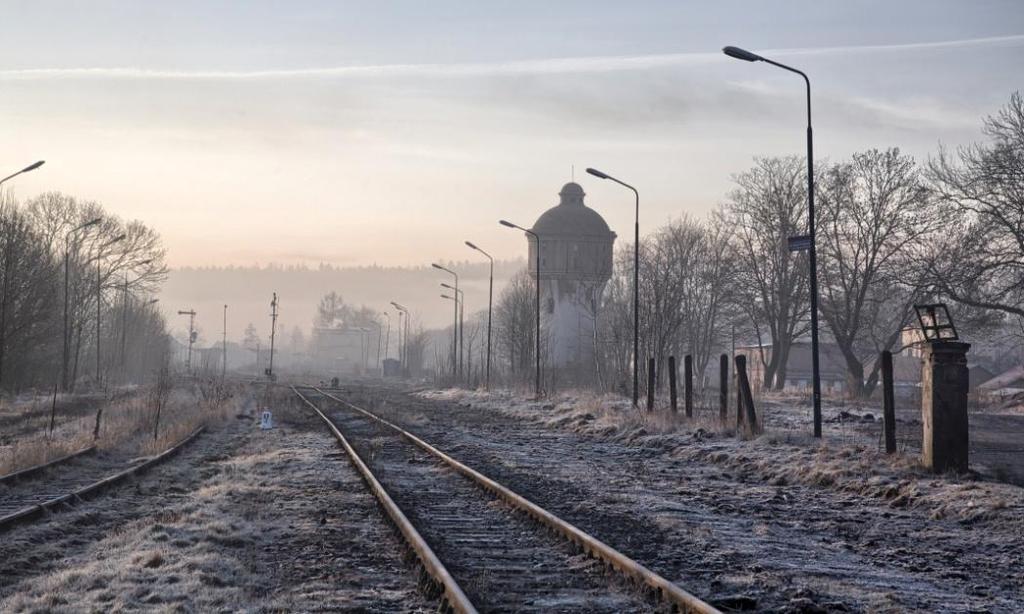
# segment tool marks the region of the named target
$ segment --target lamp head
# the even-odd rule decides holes
[[[722,51],[728,56],[738,59],[750,62],[759,61],[763,59],[762,57],[758,55],[738,47],[732,46],[725,46]]]
[[[102,221],[102,218],[96,218],[94,219],[89,221],[81,225],[80,228],[83,228],[92,226],[98,224]]]
[[[587,168],[586,171],[587,173],[599,178],[608,180],[609,176],[601,171],[593,168]]]
[[[472,249],[476,250],[480,250],[479,249],[476,245],[471,242],[467,240],[466,242],[465,240],[465,244]]]
[[[504,226],[511,228],[518,228],[518,226],[508,221],[504,220],[499,220],[499,223]]]
[[[40,160],[24,168],[21,172],[29,172],[38,168],[42,166],[46,161]]]

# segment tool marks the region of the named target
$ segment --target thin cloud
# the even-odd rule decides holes
[[[407,76],[412,77],[485,77],[490,76],[617,72],[705,64],[723,59],[718,51],[630,56],[580,57],[485,63],[441,64],[400,64],[236,71],[155,70],[129,67],[57,68],[14,69],[0,71],[0,79],[116,79],[139,80],[261,80],[265,79],[342,78]],[[1004,36],[901,44],[758,50],[764,55],[773,57],[896,52],[990,46],[1018,46],[1024,43],[1024,34]]]

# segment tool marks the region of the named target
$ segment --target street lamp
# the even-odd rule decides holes
[[[750,62],[761,61],[800,75],[806,83],[807,123],[806,131],[808,199],[808,237],[795,237],[791,239],[805,239],[799,247],[791,247],[791,250],[807,249],[809,258],[810,295],[812,358],[813,406],[814,436],[820,438],[822,433],[821,394],[818,330],[818,295],[816,249],[816,232],[814,198],[813,141],[811,115],[811,92],[809,79],[804,72],[737,47],[729,46],[723,48],[723,53],[731,57]]]
[[[129,283],[128,272],[126,269],[124,279],[124,296],[123,300],[121,354],[120,359],[122,372],[126,369],[126,349],[127,327],[128,300],[129,288]],[[134,266],[140,267],[153,263],[153,259],[148,259],[138,263]],[[133,281],[138,282],[145,275],[141,275]]]
[[[463,350],[464,342],[464,291],[445,283],[441,283],[440,286],[454,291],[458,305],[458,332],[460,341],[459,346],[459,373],[461,377],[464,370],[463,366],[464,362],[464,354]],[[467,382],[469,378],[467,373]]]
[[[399,344],[400,348],[400,364],[404,364],[403,373],[409,369],[408,358],[408,333],[410,314],[408,309],[396,302],[390,303],[400,312],[400,333],[401,335]],[[405,315],[404,330],[402,329],[401,318],[402,315]],[[404,347],[402,342],[404,339]]]
[[[485,388],[489,391],[491,358],[491,326],[492,312],[494,260],[492,256],[471,242],[465,240],[465,244],[472,249],[477,251],[484,255],[488,259],[490,264],[489,283],[488,308],[487,343],[486,371],[485,372]]]
[[[536,320],[535,343],[535,360],[536,364],[535,385],[535,394],[537,398],[541,398],[541,377],[540,354],[540,267],[541,249],[539,235],[532,231],[510,222],[506,220],[499,220],[500,224],[507,227],[520,230],[534,238],[536,245],[536,278],[535,282],[536,292]]]
[[[83,229],[93,226],[102,222],[101,218],[95,218],[69,230],[66,234],[65,238],[64,313],[63,323],[64,335],[62,369],[62,390],[67,391],[68,387],[68,369],[70,356],[69,291],[70,293],[69,278],[70,240],[72,235]]]
[[[457,302],[454,306],[453,336],[452,357],[452,369],[457,381],[461,375],[459,355],[460,337],[458,328],[459,310]],[[453,271],[436,263],[432,263],[432,267],[447,272],[453,276],[455,281],[455,287],[457,293],[458,291],[458,275]]]
[[[638,408],[638,384],[639,380],[638,373],[639,362],[638,349],[638,336],[639,322],[638,318],[639,308],[639,247],[640,243],[639,230],[639,198],[638,191],[632,186],[614,177],[593,168],[587,168],[586,172],[598,178],[610,180],[633,191],[635,198],[635,222],[634,245],[633,314],[633,387],[633,406]]]
[[[34,170],[42,166],[46,162],[44,161],[40,160],[4,178],[0,179],[0,185],[7,181],[21,174],[29,172]]]
[[[386,311],[381,313],[386,316],[387,322],[387,329],[385,337],[384,350],[384,358],[385,362],[389,357],[390,345],[390,313]],[[382,377],[383,375],[383,367],[382,369]]]
[[[103,244],[97,250],[96,259],[96,291],[96,379],[97,387],[99,387],[101,380],[101,306],[102,300],[101,289],[101,261],[104,249],[126,239],[126,234],[122,234]]]

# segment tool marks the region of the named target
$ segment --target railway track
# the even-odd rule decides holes
[[[95,444],[41,464],[30,467],[0,476],[0,485],[5,484],[10,484],[33,477],[41,473],[52,469],[95,451],[96,449]]]
[[[74,466],[62,466],[73,458],[64,458],[22,473],[17,480],[11,480],[0,487],[0,532],[7,530],[15,525],[43,517],[48,513],[79,502],[134,475],[139,474],[175,454],[198,436],[203,431],[201,426],[184,439],[167,450],[140,463],[125,468],[121,465],[99,461],[78,463]],[[32,478],[53,471],[60,471],[51,479],[44,480]]]
[[[440,590],[449,607],[456,612],[645,612],[655,610],[705,613],[717,610],[624,555],[379,416],[319,389],[293,387],[295,394],[324,420]],[[331,407],[324,410],[314,401]]]

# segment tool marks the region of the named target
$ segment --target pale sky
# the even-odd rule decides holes
[[[806,70],[814,88],[816,155],[838,159],[863,148],[897,146],[923,159],[941,143],[954,146],[980,139],[980,117],[997,110],[1015,89],[1024,89],[1024,3],[1017,1],[559,2],[460,2],[444,0],[393,2],[7,1],[0,43],[0,164],[11,171],[42,157],[48,164],[10,186],[21,199],[52,189],[99,201],[122,217],[142,219],[163,234],[171,266],[256,263],[419,264],[437,259],[475,258],[462,242],[469,238],[502,259],[524,255],[525,239],[496,223],[503,217],[527,226],[550,205],[574,166],[589,202],[623,238],[633,224],[630,193],[583,174],[592,165],[635,184],[641,192],[644,231],[683,213],[703,215],[725,197],[733,173],[746,169],[754,156],[804,153],[803,83],[794,74],[721,56],[722,45],[738,45]]]

